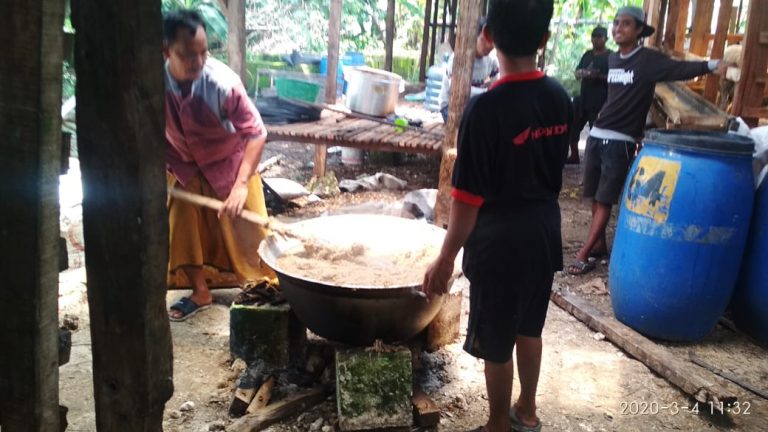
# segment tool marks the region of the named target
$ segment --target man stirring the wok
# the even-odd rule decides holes
[[[266,234],[266,230],[236,217],[246,208],[266,217],[267,213],[260,176],[256,172],[267,134],[260,115],[249,98],[239,77],[224,64],[208,56],[206,28],[202,18],[195,11],[181,10],[169,14],[164,18],[165,102],[167,148],[166,159],[168,186],[221,200],[225,203],[218,213],[169,197],[169,285],[191,285],[193,293],[172,305],[169,312],[169,319],[176,321],[184,320],[210,305],[213,300],[208,283],[219,281],[225,275],[234,273],[238,282],[251,281],[258,283],[277,284],[274,272],[261,262],[257,252],[258,245]]]

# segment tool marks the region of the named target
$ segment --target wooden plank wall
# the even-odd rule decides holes
[[[160,8],[157,0],[114,1],[107,4],[98,0],[81,0],[72,3],[73,21],[76,27],[77,119],[79,153],[83,183],[83,219],[93,362],[93,375],[97,430],[114,432],[161,431],[165,403],[173,393],[171,336],[165,301],[168,254],[168,227],[166,201],[164,94],[162,58],[159,54],[162,41]]]
[[[63,2],[56,0],[12,0],[0,2],[0,16],[6,17],[6,24],[0,28],[0,41],[3,47],[3,59],[0,63],[0,126],[3,136],[0,140],[0,196],[3,202],[3,210],[0,214],[0,269],[4,279],[0,293],[0,417],[0,429],[8,431],[51,432],[59,430],[58,396],[58,244],[59,226],[58,179],[61,155],[61,94]]]

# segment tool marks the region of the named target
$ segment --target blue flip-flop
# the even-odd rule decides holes
[[[207,309],[212,305],[198,305],[188,297],[182,297],[170,307],[170,310],[177,310],[183,314],[179,317],[173,317],[169,315],[169,320],[176,322],[184,321],[194,315],[203,310]]]

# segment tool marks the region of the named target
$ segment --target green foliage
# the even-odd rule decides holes
[[[75,95],[75,87],[76,81],[74,65],[65,59],[62,64],[62,100],[65,101],[71,97]]]

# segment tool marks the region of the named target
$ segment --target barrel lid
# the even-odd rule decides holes
[[[669,130],[653,129],[646,132],[644,142],[648,142],[659,145],[696,151],[711,153],[719,153],[741,155],[753,155],[755,144],[751,138],[731,133],[697,131],[679,130]]]

